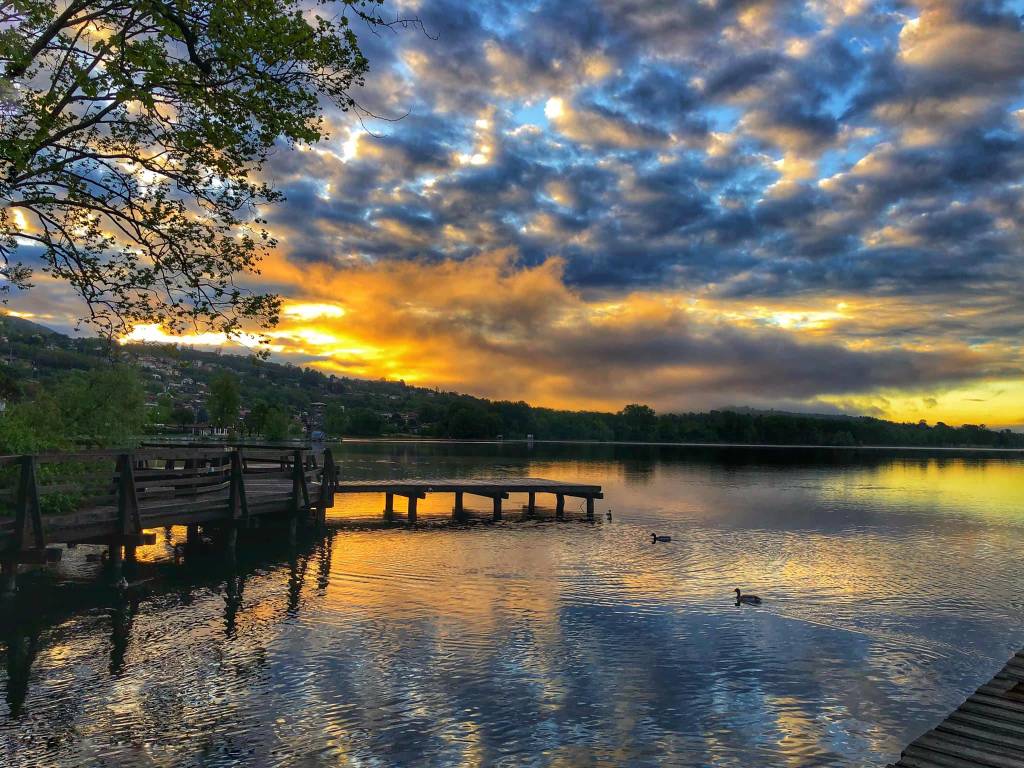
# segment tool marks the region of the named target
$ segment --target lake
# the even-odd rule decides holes
[[[0,683],[8,706],[0,708],[0,764],[7,766],[431,765],[436,766],[882,766],[998,670],[1024,643],[1024,458],[1019,454],[967,454],[877,451],[496,444],[350,443],[337,451],[345,478],[527,476],[600,483],[606,492],[597,523],[507,523],[454,530],[337,531],[289,550],[286,544],[242,545],[238,565],[175,566],[167,561],[177,528],[140,551],[142,575],[153,580],[127,601],[96,585],[95,548],[79,547],[48,573],[22,577],[20,608],[0,607]],[[330,517],[378,515],[382,496],[339,496]],[[452,497],[438,494],[420,502],[420,515],[450,513]],[[736,586],[764,598],[760,607],[734,605]],[[467,496],[467,505],[485,511],[490,502]],[[672,542],[651,544],[651,532],[672,536]]]

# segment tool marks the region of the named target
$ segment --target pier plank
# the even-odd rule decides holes
[[[981,686],[942,722],[910,744],[890,768],[1024,768],[1024,650],[1015,654],[991,680]]]

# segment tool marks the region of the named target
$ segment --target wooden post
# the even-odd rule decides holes
[[[38,478],[36,471],[36,461],[34,456],[23,456],[21,460],[21,469],[20,478],[16,501],[13,546],[15,553],[26,548],[29,543],[26,539],[26,527],[30,522],[33,530],[31,545],[37,549],[42,549],[45,545],[39,500]]]
[[[408,496],[408,510],[407,515],[409,524],[415,524],[417,520],[417,511],[418,495],[414,493]]]
[[[16,585],[17,563],[15,559],[10,557],[4,557],[0,563],[0,598],[6,598],[13,597],[16,593]]]
[[[121,575],[123,562],[121,541],[120,537],[116,537],[110,540],[108,547],[108,568],[112,577],[116,578]]]
[[[232,522],[228,527],[225,534],[225,547],[228,557],[233,560],[236,554],[237,534],[237,526]]]
[[[323,467],[321,473],[321,479],[320,492],[317,507],[317,523],[322,526],[326,524],[326,513],[328,508],[332,506],[331,499],[334,481],[333,474],[333,460],[329,449],[325,449],[324,455]]]
[[[453,513],[453,519],[459,522],[464,522],[466,515],[465,515],[463,495],[464,495],[462,491],[455,491],[455,499]]]
[[[502,521],[502,499],[501,495],[496,495],[492,497],[493,508],[492,515],[493,521]]]
[[[587,520],[592,522],[595,519],[594,514],[595,501],[593,496],[586,496],[586,508]]]
[[[249,512],[244,482],[243,459],[239,448],[232,452],[230,460],[231,464],[230,479],[229,507],[231,519],[241,519],[243,525],[248,525]]]
[[[565,505],[565,496],[562,494],[556,494],[556,511],[555,515],[557,520],[564,520],[565,514],[564,515]]]
[[[385,496],[384,520],[387,522],[392,522],[394,518],[394,494],[386,491]]]
[[[302,502],[301,506],[307,508],[310,506],[310,499],[305,474],[305,469],[302,449],[295,449],[293,452],[293,487],[294,505],[297,512],[300,507],[299,498],[301,494]]]
[[[118,481],[118,531],[122,536],[139,535],[142,531],[137,492],[134,476],[134,464],[131,454],[120,454],[117,461]]]
[[[133,544],[126,544],[124,548],[124,558],[126,563],[133,565],[137,563],[137,545]]]
[[[535,492],[531,491],[528,494],[528,503],[527,512],[528,516],[534,516],[536,509],[536,496]]]
[[[301,453],[299,449],[294,449],[292,456],[292,484],[291,495],[289,505],[289,512],[292,517],[297,515],[300,503],[302,480]]]

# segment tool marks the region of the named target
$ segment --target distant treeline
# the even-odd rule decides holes
[[[846,446],[871,445],[937,447],[985,447],[1024,448],[1024,435],[1006,430],[992,430],[979,425],[949,426],[945,424],[899,423],[868,417],[831,416],[767,412],[741,412],[725,410],[700,413],[658,414],[648,406],[633,404],[616,413],[575,412],[533,408],[524,403],[495,402],[474,404],[454,404],[440,425],[440,435],[451,437],[483,437],[496,432],[508,437],[520,437],[530,433],[537,439],[718,443],[825,445]]]
[[[0,450],[24,450],[41,444],[62,445],[68,432],[96,444],[124,439],[125,429],[187,428],[193,420],[226,423],[234,419],[234,428],[242,435],[268,434],[294,436],[316,401],[325,404],[327,436],[412,436],[463,439],[508,439],[569,440],[807,445],[1024,448],[1024,434],[987,429],[984,425],[948,426],[944,424],[896,423],[875,418],[726,410],[702,413],[660,414],[643,405],[629,405],[617,413],[567,411],[533,407],[524,402],[492,401],[467,395],[407,385],[402,381],[364,380],[328,375],[316,370],[247,357],[164,345],[132,345],[116,350],[123,367],[111,375],[110,349],[93,339],[72,339],[31,323],[8,317],[0,326],[0,335],[6,342],[0,364],[0,398],[8,403],[7,424],[0,423]],[[103,406],[120,403],[118,420]],[[160,361],[165,373],[153,373],[153,360]]]

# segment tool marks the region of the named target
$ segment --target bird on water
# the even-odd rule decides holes
[[[671,542],[672,540],[671,536],[665,535],[658,535],[652,532],[651,534],[652,538],[652,543],[659,542]]]
[[[736,598],[736,604],[738,605],[743,604],[760,605],[762,601],[761,598],[755,595],[742,595],[740,588],[735,588]]]

